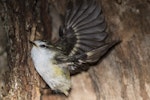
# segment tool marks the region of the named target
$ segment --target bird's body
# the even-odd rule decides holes
[[[33,41],[32,40],[33,47],[31,51],[31,56],[33,60],[35,68],[40,75],[50,87],[53,90],[59,91],[65,94],[66,95],[68,95],[68,91],[71,87],[70,76],[70,74],[75,74],[82,71],[82,70],[86,70],[90,67],[87,65],[93,64],[99,60],[110,48],[118,43],[119,42],[115,40],[111,41],[107,41],[108,34],[105,30],[106,28],[106,24],[104,20],[104,16],[102,14],[100,6],[97,4],[95,0],[81,0],[81,2],[78,1],[80,0],[74,0],[77,2],[70,2],[66,12],[64,24],[63,23],[63,27],[59,28],[62,29],[59,34],[60,34],[60,38],[58,42],[55,44],[48,44],[47,42],[39,40]]]
[[[68,67],[64,65],[66,64],[58,64],[56,60],[54,59],[59,53],[58,54],[56,50],[54,50],[44,47],[40,47],[41,45],[45,45],[46,47],[46,44],[44,42],[40,41],[34,41],[35,45],[33,47],[31,51],[31,56],[34,62],[34,65],[37,71],[51,88],[52,90],[59,91],[63,92],[65,95],[68,95],[68,91],[71,87],[70,76],[69,70],[66,68]]]

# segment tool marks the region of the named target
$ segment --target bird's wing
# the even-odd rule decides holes
[[[64,38],[64,44],[65,42],[68,48],[66,48],[67,50],[68,55],[71,56],[78,54],[80,54],[86,51],[89,51],[96,48],[101,46],[102,44],[103,46],[103,42],[107,36],[107,33],[105,32],[106,24],[104,21],[104,17],[101,13],[101,9],[99,5],[94,1],[96,0],[82,0],[78,2],[77,1],[72,4],[72,2],[70,3],[69,4],[66,14],[65,20],[65,24],[63,29],[63,33],[62,35]]]
[[[110,42],[107,43],[106,40],[107,36],[107,32],[105,32],[106,26],[106,24],[104,20],[104,16],[102,14],[101,7],[97,4],[95,0],[75,0],[75,2],[73,4],[72,2],[68,3],[68,6],[65,18],[65,21],[63,29],[61,34],[60,34],[62,38],[62,43],[64,46],[65,51],[67,51],[66,54],[68,57],[73,58],[72,62],[76,62],[77,63],[69,68],[69,69],[72,74],[75,70],[75,72],[83,66],[80,66],[84,63],[91,63],[95,62],[108,51],[109,47],[110,48],[117,43],[116,41]]]

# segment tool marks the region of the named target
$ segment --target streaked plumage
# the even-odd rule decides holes
[[[79,3],[79,0],[76,0],[76,1],[74,4],[70,3],[66,12],[64,27],[61,29],[63,29],[60,34],[61,34],[61,41],[58,42],[58,46],[59,44],[63,49],[63,53],[64,51],[66,55],[74,59],[70,62],[74,62],[77,64],[69,66],[68,66],[71,73],[71,74],[75,74],[81,71],[81,70],[85,70],[88,69],[88,64],[97,62],[109,49],[117,43],[120,42],[116,40],[112,41],[106,41],[106,39],[108,36],[107,32],[105,31],[106,27],[106,25],[103,14],[102,13],[101,8],[95,0],[81,0]],[[93,54],[89,56],[88,55],[88,54]]]
[[[34,62],[35,67],[38,72],[49,86],[50,86],[52,90],[57,90],[65,94],[66,95],[68,95],[68,91],[71,87],[70,82],[70,74],[75,74],[83,70],[84,70],[88,69],[88,65],[93,64],[99,60],[111,47],[115,45],[119,41],[105,41],[108,36],[107,32],[105,31],[106,27],[106,24],[104,20],[100,6],[97,4],[95,0],[83,0],[79,1],[75,0],[76,2],[73,3],[71,2],[68,3],[68,7],[66,13],[65,19],[63,27],[60,28],[60,37],[59,41],[55,44],[51,45],[44,41],[37,40],[31,43],[34,45],[31,51],[31,56]]]

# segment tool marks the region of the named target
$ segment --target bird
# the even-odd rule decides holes
[[[57,91],[64,94],[64,95],[68,96],[71,88],[71,75],[72,75],[88,70],[90,66],[95,64],[113,47],[117,44],[118,44],[119,40],[109,40],[110,36],[109,35],[106,31],[106,24],[105,19],[100,6],[96,1],[97,0],[75,0],[75,2],[70,1],[68,4],[64,18],[64,22],[62,26],[59,27],[59,33],[60,39],[55,43],[51,43],[50,41],[44,40],[38,40],[30,41],[30,42],[33,46],[31,50],[31,57],[33,61],[35,68],[40,75],[43,79],[53,91]]]

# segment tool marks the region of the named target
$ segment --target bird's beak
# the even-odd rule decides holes
[[[37,46],[33,41],[29,40],[29,44],[30,43],[35,46]]]

